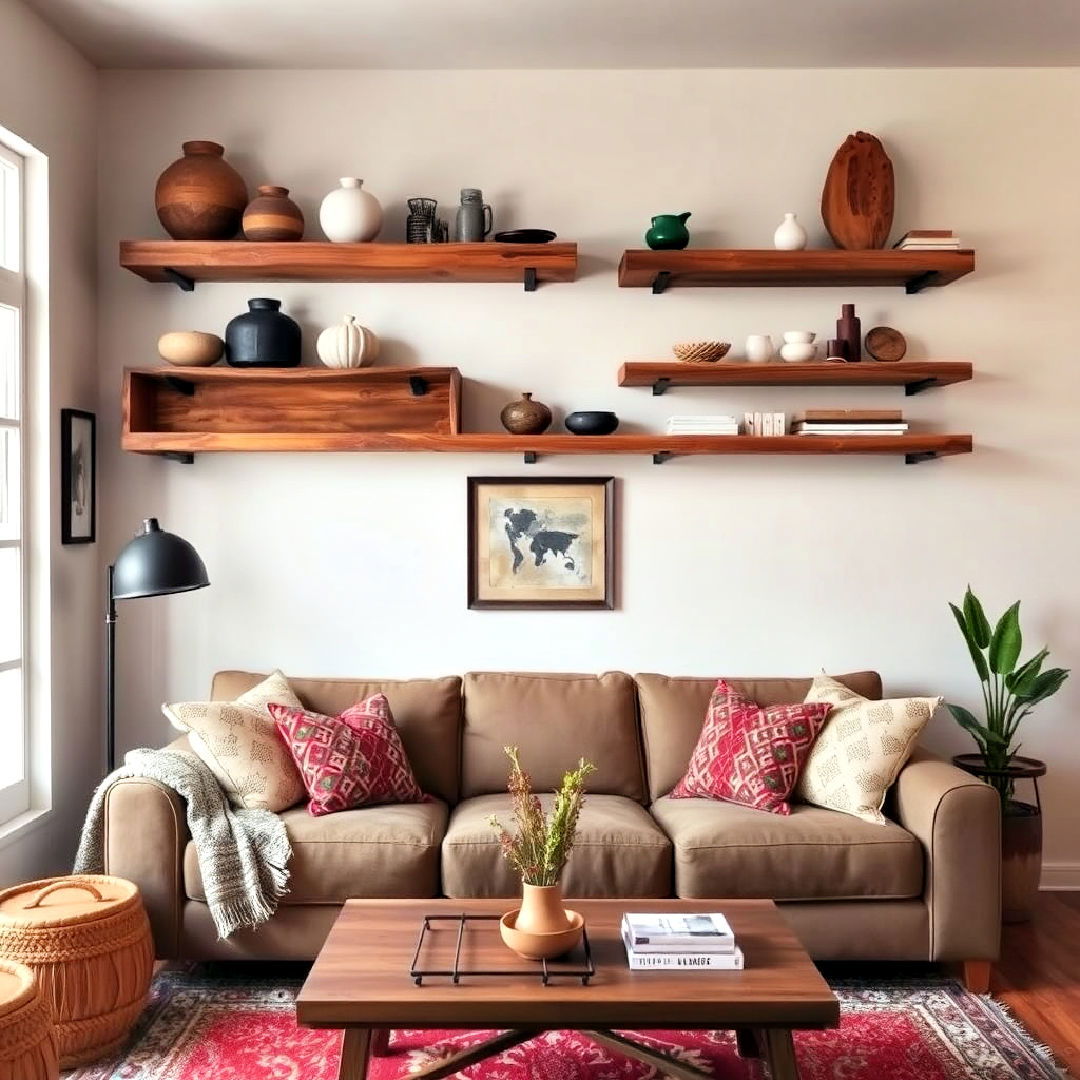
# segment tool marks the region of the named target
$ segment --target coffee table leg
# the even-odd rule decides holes
[[[367,1028],[351,1027],[345,1029],[342,1045],[341,1059],[338,1076],[340,1080],[366,1080],[372,1040],[372,1030]]]
[[[735,1031],[738,1056],[745,1058],[759,1058],[761,1054],[758,1041],[753,1030],[745,1028],[739,1028]]]
[[[758,1029],[758,1037],[768,1064],[771,1080],[798,1080],[798,1071],[793,1046],[791,1030],[770,1028],[768,1029]]]
[[[377,1029],[371,1029],[370,1038],[370,1052],[371,1056],[385,1056],[389,1054],[389,1047],[390,1029],[386,1028],[381,1028]]]

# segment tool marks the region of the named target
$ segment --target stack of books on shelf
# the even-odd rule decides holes
[[[832,410],[828,409],[811,409],[796,415],[792,428],[793,434],[810,436],[815,435],[837,436],[860,435],[903,435],[908,429],[908,425],[903,419],[902,411],[896,410],[852,409]]]
[[[960,241],[951,230],[911,230],[906,233],[893,245],[894,249],[927,251],[936,250],[960,250]]]
[[[667,424],[667,435],[739,435],[739,423],[734,416],[722,415],[689,415],[670,417]]]
[[[744,956],[724,915],[719,913],[695,914],[625,913],[622,920],[621,930],[630,969],[741,970],[744,966]]]

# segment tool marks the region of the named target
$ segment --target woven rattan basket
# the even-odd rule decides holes
[[[145,1003],[153,970],[154,952],[148,920],[136,886],[122,879],[99,875],[76,875],[29,883],[0,892],[0,958],[24,964],[36,972],[44,999],[51,1009],[55,1023],[61,1068],[69,1068],[97,1060],[119,1049]]]
[[[714,363],[724,358],[731,347],[730,343],[722,342],[688,342],[672,345],[673,352],[679,361],[687,363]]]
[[[40,986],[32,970],[24,965],[0,959],[0,1076],[7,1080],[57,1080],[59,1073],[57,1042],[51,1014],[42,994]]]

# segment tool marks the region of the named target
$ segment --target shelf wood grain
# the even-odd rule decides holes
[[[241,282],[291,282],[396,283],[451,282],[483,283],[527,281],[527,271],[534,271],[536,283],[574,281],[577,269],[577,247],[576,243],[526,244],[478,243],[450,244],[344,244],[310,241],[275,243],[144,240],[120,242],[119,265],[152,282]]]
[[[966,381],[972,378],[972,363],[957,361],[902,361],[894,363],[865,361],[857,363],[775,363],[771,364],[731,363],[690,364],[677,362],[627,362],[619,369],[618,384],[623,387],[652,387],[658,394],[669,387],[766,386],[904,386],[909,394],[925,389]]]
[[[617,281],[621,287],[651,287],[655,293],[677,286],[746,287],[822,287],[900,286],[911,292],[951,283],[975,269],[974,251],[824,250],[785,251],[744,249],[687,249],[680,251],[655,251],[648,249],[629,249],[623,252]]]

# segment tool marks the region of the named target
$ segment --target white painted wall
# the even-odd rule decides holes
[[[102,772],[104,760],[99,726],[102,608],[98,545],[61,546],[59,528],[59,410],[64,407],[96,409],[96,261],[97,72],[20,0],[0,0],[0,124],[47,156],[50,180],[48,340],[39,352],[40,337],[31,343],[30,387],[44,391],[32,406],[48,423],[45,442],[39,445],[42,484],[33,490],[31,509],[32,543],[46,561],[34,597],[32,636],[44,646],[33,654],[31,677],[43,686],[42,704],[50,710],[52,730],[51,809],[26,831],[0,840],[0,885],[69,869],[89,793]]]
[[[433,675],[470,669],[637,670],[707,674],[798,674],[876,666],[892,692],[939,692],[971,706],[979,695],[965,650],[945,606],[971,580],[995,612],[1020,596],[1032,645],[1052,644],[1057,663],[1080,668],[1076,536],[1080,529],[1080,370],[1076,350],[1080,71],[1017,70],[613,72],[112,72],[102,76],[100,407],[107,486],[102,550],[113,551],[147,514],[196,543],[214,584],[198,594],[125,604],[121,617],[121,741],[126,748],[167,738],[159,700],[205,694],[213,669],[234,665],[312,675]],[[316,330],[352,311],[384,338],[384,363],[458,364],[467,378],[465,416],[470,430],[496,430],[498,408],[525,388],[556,408],[612,407],[627,431],[659,430],[669,413],[835,405],[900,406],[927,428],[974,432],[977,453],[910,468],[895,459],[688,459],[655,468],[647,458],[551,458],[530,469],[512,457],[392,455],[205,455],[190,468],[118,452],[120,369],[155,363],[155,338],[167,329],[221,330],[251,295],[279,296],[304,325],[310,355]],[[548,226],[581,243],[581,280],[528,295],[513,286],[200,286],[193,295],[145,283],[115,265],[119,239],[160,235],[153,209],[153,181],[187,138],[218,138],[249,180],[291,186],[317,235],[315,206],[339,175],[360,174],[388,208],[387,240],[402,238],[405,196],[427,193],[451,202],[462,185],[481,185],[501,226]],[[951,227],[979,251],[979,272],[959,284],[908,298],[898,290],[683,290],[660,296],[615,287],[615,267],[622,248],[637,245],[652,213],[689,209],[695,245],[767,246],[784,210],[797,211],[821,244],[817,205],[829,156],[851,130],[878,132],[895,160],[898,228]],[[482,613],[465,610],[465,476],[611,474],[620,478],[620,599],[616,613]],[[884,321],[907,333],[912,358],[973,359],[978,381],[906,400],[896,391],[678,391],[661,398],[615,385],[621,361],[665,357],[672,342],[810,327],[826,338],[842,301],[855,301],[866,329]],[[1079,677],[1029,725],[1023,749],[1052,763],[1046,784],[1048,880],[1080,882]],[[966,746],[942,715],[928,737],[941,750]]]

